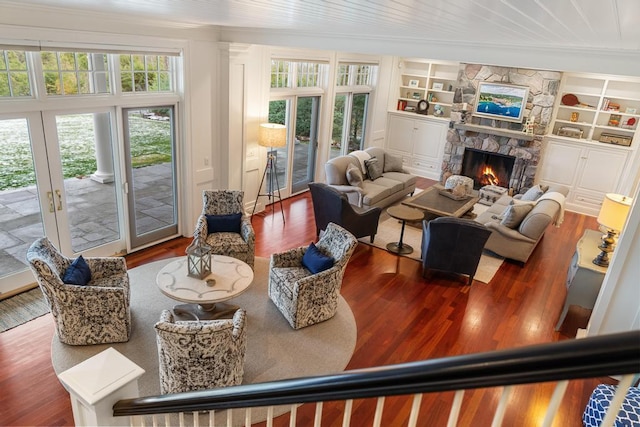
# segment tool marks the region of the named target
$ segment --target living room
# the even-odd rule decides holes
[[[380,65],[379,84],[375,93],[375,108],[372,112],[367,146],[385,146],[388,105],[387,93],[391,91],[393,57],[376,54],[373,47],[365,45],[362,41],[345,44],[329,39],[323,44],[308,41],[307,49],[299,49],[301,41],[275,34],[248,35],[238,30],[163,28],[144,22],[121,22],[116,19],[94,19],[90,15],[78,19],[54,10],[46,19],[42,10],[26,12],[13,3],[2,17],[3,38],[55,40],[60,43],[77,44],[79,31],[85,43],[131,44],[132,34],[138,45],[161,47],[169,45],[184,49],[185,82],[184,101],[184,140],[192,142],[181,147],[184,162],[182,178],[181,232],[188,236],[201,206],[202,189],[220,187],[243,188],[249,198],[256,194],[266,154],[256,141],[258,124],[267,118],[269,59],[271,55],[300,59],[319,59],[331,63],[347,60],[375,61]],[[527,57],[516,52],[512,56],[475,52],[471,49],[459,50],[454,58],[418,44],[410,49],[396,45],[396,50],[406,56],[464,61],[483,64],[520,65],[526,68],[565,70],[614,74],[639,75],[626,61],[612,59],[606,67],[597,61],[588,62],[581,52],[575,52],[565,59],[553,54]],[[638,257],[637,235],[639,221],[636,208],[631,213],[627,230],[629,236],[620,246],[616,262],[622,262],[621,254],[627,253],[628,264],[612,266],[609,283],[629,284],[636,274],[631,260]],[[629,310],[614,304],[607,310],[604,306],[591,317],[600,325],[594,328],[594,333],[637,327],[637,307]],[[616,288],[610,288],[610,298],[631,301],[635,287],[627,294]],[[576,217],[575,227],[596,228],[593,218]],[[54,17],[60,28],[48,29]],[[326,161],[326,155],[317,159],[320,166]],[[292,221],[287,221],[287,229],[295,227]],[[345,48],[361,54],[343,53]],[[562,247],[567,250],[576,243],[572,242]],[[618,323],[620,313],[628,314]],[[1,110],[7,114],[14,106]],[[544,256],[558,256],[549,251]],[[389,87],[384,88],[381,82],[387,82]],[[391,272],[391,264],[384,266]],[[266,46],[291,46],[274,48]],[[543,262],[537,267],[545,268]]]

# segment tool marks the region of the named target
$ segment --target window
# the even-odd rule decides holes
[[[119,55],[122,91],[125,92],[168,92],[173,90],[172,85],[172,76],[173,72],[170,57],[166,55]]]
[[[362,149],[364,145],[367,114],[370,94],[373,90],[373,86],[378,66],[367,64],[340,64],[337,69],[336,78],[337,91],[334,104],[332,135],[330,151],[330,159],[353,151]]]
[[[271,88],[284,88],[289,87],[290,62],[281,60],[271,60]]]
[[[95,53],[67,52],[44,51],[40,53],[47,95],[81,95],[107,93],[111,92],[110,86],[107,54]]]
[[[377,66],[366,64],[341,64],[338,66],[336,86],[371,86],[373,81],[374,75],[377,70]]]
[[[315,62],[294,62],[283,60],[271,60],[271,88],[321,88],[327,65]]]
[[[32,95],[27,61],[27,57],[25,51],[6,50],[0,50],[0,97],[23,97]]]

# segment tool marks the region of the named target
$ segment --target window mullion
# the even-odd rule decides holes
[[[29,58],[31,70],[29,77],[32,85],[32,96],[36,99],[42,100],[46,98],[46,89],[43,69],[42,65],[41,56],[40,52],[28,52],[27,57]]]

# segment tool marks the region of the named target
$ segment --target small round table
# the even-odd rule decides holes
[[[253,280],[254,274],[250,266],[244,262],[235,258],[221,255],[212,255],[211,265],[212,273],[202,279],[191,277],[187,275],[187,258],[183,257],[175,261],[171,262],[161,269],[156,278],[156,283],[162,293],[175,300],[187,303],[174,306],[173,310],[176,317],[185,316],[201,320],[216,319],[234,313],[238,307],[219,303],[235,297],[246,291]]]
[[[406,221],[421,221],[424,217],[424,213],[417,209],[402,205],[398,205],[387,208],[387,213],[392,217],[401,221],[402,223],[400,237],[399,241],[390,243],[386,246],[387,250],[393,253],[404,255],[409,254],[413,252],[413,248],[409,245],[403,243],[403,238]]]

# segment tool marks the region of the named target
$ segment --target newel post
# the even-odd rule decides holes
[[[113,348],[109,348],[100,353],[61,373],[58,378],[70,394],[75,426],[126,426],[130,425],[128,417],[113,417],[113,406],[118,400],[139,397],[138,379],[145,371]]]

